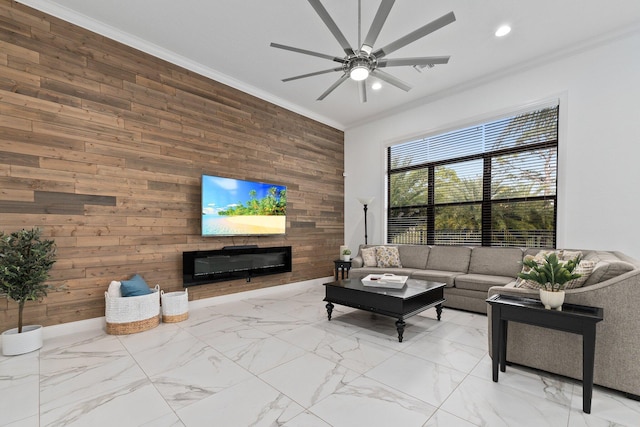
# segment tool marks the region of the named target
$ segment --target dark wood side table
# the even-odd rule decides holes
[[[351,261],[335,260],[334,259],[335,269],[335,280],[338,280],[339,270],[341,273],[341,279],[345,279],[345,270],[347,273],[347,277],[348,279],[350,269],[352,264]]]
[[[582,335],[583,339],[583,409],[584,413],[590,413],[592,396],[595,355],[596,323],[603,320],[603,308],[569,304],[563,304],[562,311],[552,310],[546,310],[539,300],[496,294],[486,300],[492,307],[492,320],[491,324],[492,336],[491,344],[492,348],[492,367],[493,381],[498,383],[498,365],[503,373],[506,369],[507,337],[508,320]]]

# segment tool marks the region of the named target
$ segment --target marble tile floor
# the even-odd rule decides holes
[[[398,343],[393,319],[339,306],[335,307],[332,321],[327,321],[322,286],[278,287],[261,294],[223,303],[211,298],[211,304],[191,310],[188,321],[162,325],[152,330],[128,336],[110,336],[97,328],[47,339],[42,350],[21,356],[0,358],[0,426],[154,426],[282,426],[286,427],[369,426],[430,427],[519,426],[640,426],[640,403],[613,391],[595,387],[591,415],[582,413],[582,386],[578,382],[527,369],[509,366],[498,383],[491,382],[491,364],[487,352],[487,320],[485,316],[445,308],[441,322],[436,321],[433,308],[408,320],[404,343]]]

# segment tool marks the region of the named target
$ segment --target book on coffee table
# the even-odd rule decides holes
[[[387,288],[398,289],[404,287],[407,280],[409,276],[404,276],[396,275],[389,273],[384,274],[370,274],[365,277],[361,280],[364,286]]]

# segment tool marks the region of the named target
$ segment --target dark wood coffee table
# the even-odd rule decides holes
[[[408,279],[404,287],[400,289],[383,288],[364,286],[360,279],[339,280],[324,284],[326,292],[325,300],[328,318],[330,322],[334,304],[338,304],[392,317],[398,319],[395,323],[397,329],[399,342],[403,342],[403,334],[405,327],[404,320],[434,306],[436,307],[438,322],[441,318],[442,304],[445,300],[443,293],[445,284],[443,283],[412,279]]]

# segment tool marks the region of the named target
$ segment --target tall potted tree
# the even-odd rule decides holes
[[[37,228],[29,230],[20,230],[10,234],[0,233],[0,293],[18,303],[18,327],[2,332],[2,349],[4,355],[15,355],[25,353],[39,349],[42,345],[42,325],[23,326],[23,310],[26,302],[39,300],[46,296],[49,286],[45,283],[49,276],[49,272],[55,262],[55,254],[56,248],[53,240],[41,239],[41,230]]]

